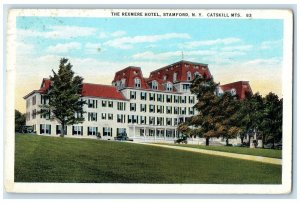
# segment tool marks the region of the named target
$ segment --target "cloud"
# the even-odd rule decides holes
[[[253,45],[242,45],[238,46],[229,46],[221,48],[222,51],[248,51],[252,49],[253,47]]]
[[[263,50],[273,49],[275,48],[282,47],[283,45],[283,40],[277,40],[273,41],[266,41],[262,42],[260,48]]]
[[[49,26],[47,31],[38,31],[27,29],[18,29],[17,32],[17,36],[22,38],[33,37],[31,38],[38,37],[44,38],[59,39],[65,39],[81,37],[85,37],[90,36],[95,34],[96,30],[96,28],[89,27],[71,26]]]
[[[116,48],[125,49],[129,49],[133,48],[132,44],[143,43],[151,43],[163,40],[176,39],[188,39],[190,38],[189,34],[185,33],[166,33],[168,34],[154,35],[147,35],[130,37],[126,37],[118,38],[105,42],[105,45],[110,46]]]
[[[121,30],[117,30],[119,31],[111,32],[112,33],[104,32],[100,32],[98,36],[98,38],[103,39],[111,37],[120,37],[126,35],[126,32]]]
[[[187,42],[180,45],[180,47],[184,48],[193,49],[191,48],[196,48],[202,46],[207,46],[220,45],[227,45],[235,43],[241,42],[241,39],[237,38],[225,38],[221,39],[220,38],[213,40],[209,40],[193,41]]]
[[[53,46],[49,46],[46,51],[49,53],[68,53],[70,51],[75,49],[76,50],[81,49],[81,44],[77,42],[69,42],[71,43],[57,44]]]

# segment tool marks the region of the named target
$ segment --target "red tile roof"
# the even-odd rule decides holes
[[[51,79],[43,78],[43,80],[41,86],[39,90],[40,93],[44,93],[47,92],[45,91],[49,89],[51,81],[49,80]]]
[[[107,85],[92,84],[88,83],[83,83],[82,92],[82,96],[98,97],[102,98],[113,99],[122,100],[126,100],[122,93],[117,90],[116,87]]]
[[[250,85],[248,81],[237,81],[239,82],[228,83],[230,84],[225,84],[220,86],[223,91],[228,91],[234,88],[236,91],[236,92],[238,99],[242,100],[246,98],[246,94],[248,93],[252,94],[252,91]]]

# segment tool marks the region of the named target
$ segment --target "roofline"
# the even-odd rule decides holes
[[[38,90],[34,90],[32,91],[23,97],[23,99],[26,99],[30,96],[35,93],[40,93],[40,91]]]
[[[129,66],[127,67],[122,69],[116,72],[117,73],[121,72],[130,68],[133,68],[141,70],[141,67],[133,66]]]
[[[173,63],[169,65],[167,65],[161,68],[155,70],[151,72],[150,73],[150,74],[154,72],[156,72],[168,67],[172,66],[176,64],[183,63],[187,63],[191,64],[198,65],[208,66],[208,64],[201,63],[189,61],[184,60],[180,60],[180,61]]]
[[[124,99],[109,98],[105,97],[91,96],[85,96],[81,95],[82,98],[88,97],[89,98],[96,98],[105,99],[114,100],[125,101],[129,101],[129,100],[124,98]]]
[[[249,81],[235,81],[237,82],[226,83],[228,84],[219,85],[222,86],[229,85],[242,82],[243,84],[244,82],[249,84]]]
[[[185,93],[178,92],[166,91],[160,90],[146,89],[140,88],[140,89],[129,87],[125,87],[125,88],[118,90],[121,91],[128,89],[131,90],[131,89],[134,90],[149,91],[155,92],[155,93],[159,92],[164,93],[176,94],[180,94],[180,95]]]

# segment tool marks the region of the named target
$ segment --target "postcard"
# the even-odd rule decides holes
[[[6,100],[5,161],[5,188],[7,192],[20,193],[119,193],[184,194],[289,194],[292,189],[292,128],[293,12],[285,9],[264,9],[260,10],[246,9],[95,9],[10,9],[8,17],[7,29]]]

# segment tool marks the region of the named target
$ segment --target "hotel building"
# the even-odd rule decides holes
[[[173,64],[158,69],[151,72],[147,79],[143,76],[141,68],[130,66],[115,73],[112,85],[103,85],[99,84],[83,83],[82,93],[82,97],[87,103],[84,107],[85,114],[83,115],[85,119],[83,123],[74,125],[66,126],[66,137],[92,137],[96,138],[97,133],[103,139],[113,139],[113,137],[126,132],[129,137],[138,140],[173,140],[181,135],[177,130],[178,124],[196,113],[193,107],[196,102],[196,96],[190,93],[190,89],[191,81],[197,76],[208,78],[212,77],[207,64],[191,62],[182,60]],[[37,134],[42,135],[59,136],[61,129],[60,124],[54,120],[49,120],[49,115],[44,116],[37,114],[40,105],[48,102],[44,95],[50,85],[50,79],[43,79],[40,89],[32,91],[23,98],[26,100],[26,125],[32,125]],[[236,82],[219,86],[218,91],[219,94],[229,91],[239,99],[244,99],[247,92],[252,93],[249,83],[245,81]]]

